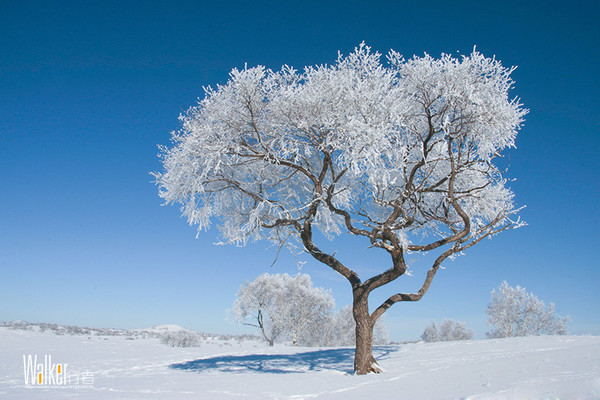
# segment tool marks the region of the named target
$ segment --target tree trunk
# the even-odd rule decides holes
[[[274,342],[275,336],[273,335],[272,337],[268,337],[266,333],[263,325],[260,325],[263,336],[265,339],[269,344],[269,346],[274,346]]]
[[[262,310],[259,309],[257,315],[257,324],[259,325],[253,325],[251,326],[256,326],[260,328],[264,338],[269,344],[269,346],[274,346],[275,333],[274,335],[273,333],[271,338],[268,337],[265,331],[265,327],[263,321]]]
[[[267,342],[268,342],[269,346],[274,346],[274,337],[269,338],[266,334],[264,330],[264,329],[262,330],[263,336]]]
[[[364,375],[371,372],[380,374],[381,370],[372,354],[372,347],[374,322],[370,316],[367,301],[361,299],[357,300],[356,295],[353,304],[353,314],[356,325],[356,344],[354,366],[354,372],[358,375]]]

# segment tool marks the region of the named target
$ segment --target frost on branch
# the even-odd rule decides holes
[[[460,59],[447,55],[435,59],[427,55],[406,60],[392,50],[383,64],[379,55],[363,44],[347,56],[340,56],[334,65],[309,67],[300,72],[286,66],[276,72],[260,66],[232,71],[226,84],[206,89],[205,97],[181,117],[182,129],[173,134],[173,147],[162,150],[163,172],[155,174],[161,195],[167,203],[180,203],[188,222],[204,230],[217,217],[224,242],[244,244],[249,240],[267,238],[279,242],[290,237],[299,238],[299,225],[310,218],[311,225],[330,237],[352,228],[352,233],[366,235],[374,229],[389,228],[402,247],[407,248],[431,234],[445,239],[469,225],[469,235],[462,240],[466,244],[521,222],[512,219],[516,211],[512,194],[500,172],[492,162],[504,148],[511,146],[527,112],[517,99],[509,99],[508,92],[513,83],[510,69],[476,51]],[[381,236],[374,235],[375,246],[385,247]]]
[[[506,281],[491,292],[492,300],[487,309],[489,317],[488,324],[495,328],[488,333],[489,337],[497,338],[519,336],[546,335],[566,335],[566,324],[569,317],[561,317],[555,313],[555,307],[552,302],[547,306],[534,295],[519,286],[511,288]]]

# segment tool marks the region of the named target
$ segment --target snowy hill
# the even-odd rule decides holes
[[[359,399],[525,399],[600,399],[600,337],[586,336],[551,336],[454,342],[422,343],[376,347],[375,354],[385,372],[377,375],[355,376],[351,374],[353,348],[297,348],[281,346],[269,347],[259,342],[245,341],[212,341],[193,348],[173,348],[160,344],[157,338],[137,339],[121,336],[56,335],[48,332],[0,328],[0,399],[62,399],[67,398],[108,399],[119,398],[136,399],[296,399],[350,400]],[[24,356],[37,355],[39,364],[49,355],[53,363],[61,363],[74,379],[64,387],[24,383]]]
[[[171,324],[167,325],[157,325],[150,328],[139,330],[142,331],[160,333],[170,333],[183,332],[181,331],[188,332],[192,332],[192,331],[186,328],[174,324]]]

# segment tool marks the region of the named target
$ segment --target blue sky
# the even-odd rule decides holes
[[[414,54],[469,53],[475,44],[484,55],[495,56],[506,65],[516,65],[514,92],[531,111],[513,149],[506,154],[517,202],[528,207],[521,214],[529,225],[480,244],[439,272],[428,294],[418,303],[395,305],[385,319],[393,340],[417,338],[430,321],[448,317],[465,321],[481,338],[487,330],[485,310],[492,289],[504,281],[526,287],[544,301],[555,303],[560,314],[570,315],[569,332],[600,334],[599,257],[597,251],[599,216],[599,123],[600,6],[594,1],[545,2],[501,1],[406,2],[304,1],[300,2],[182,1],[113,2],[31,1],[3,2],[0,17],[0,185],[0,320],[19,319],[101,327],[139,328],[172,322],[197,330],[216,332],[249,332],[226,318],[240,284],[262,273],[296,273],[295,259],[286,254],[271,268],[276,252],[265,243],[252,244],[245,248],[214,246],[216,231],[197,233],[180,218],[177,207],[163,207],[149,172],[160,170],[157,145],[169,144],[170,132],[179,128],[178,116],[203,96],[202,87],[225,82],[231,68],[261,64],[277,70],[282,65],[302,66],[335,62],[338,50],[347,54],[363,40],[382,54],[392,48],[409,57]],[[359,241],[350,239],[323,245],[365,273],[388,267],[386,258]],[[310,273],[316,285],[330,288],[340,308],[351,300],[348,283],[324,266],[307,258],[302,271]],[[414,277],[401,277],[396,285],[376,291],[372,303],[397,291],[419,288],[426,266],[414,265]]]

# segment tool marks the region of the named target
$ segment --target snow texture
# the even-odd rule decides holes
[[[374,354],[384,369],[384,373],[361,376],[352,375],[353,348],[298,348],[280,346],[270,347],[257,341],[231,342],[219,341],[205,342],[199,348],[172,348],[160,344],[156,338],[129,340],[125,337],[75,336],[0,328],[0,399],[204,399],[278,399],[282,400],[319,399],[335,400],[411,398],[416,399],[547,399],[551,398],[591,399],[600,397],[600,337],[586,336],[541,336],[454,342],[422,343],[375,347]],[[23,373],[23,356],[27,354],[51,354],[55,361],[67,363],[72,370],[87,371],[93,378],[93,384],[86,388],[25,387]]]

